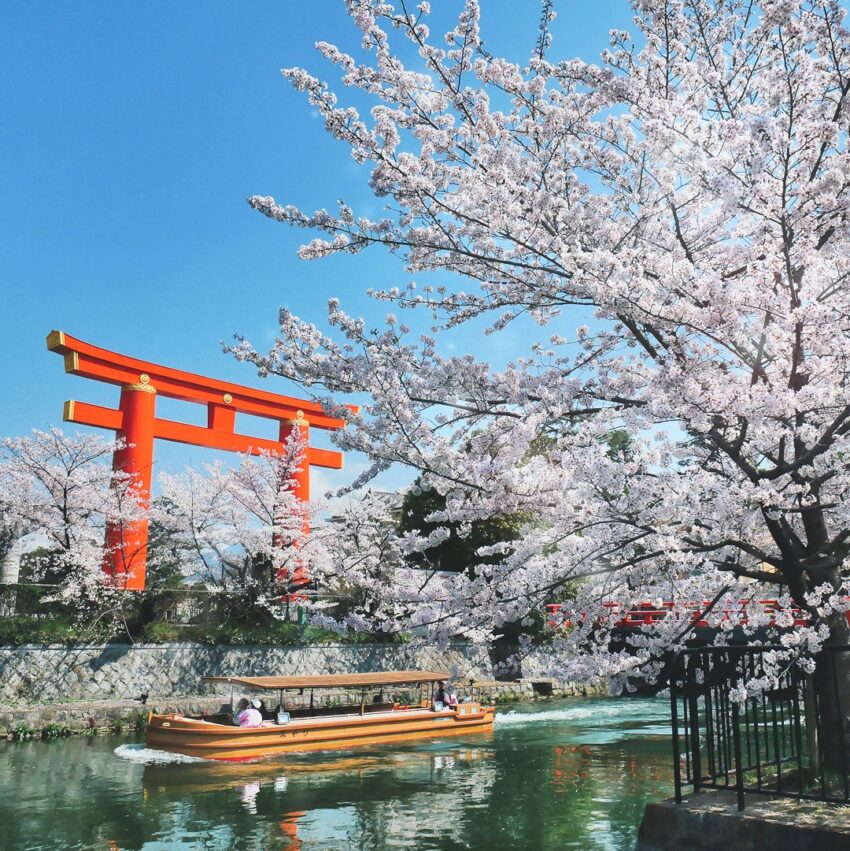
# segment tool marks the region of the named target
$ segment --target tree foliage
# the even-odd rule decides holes
[[[771,587],[778,577],[813,623],[782,637],[791,646],[811,651],[831,633],[840,638],[850,542],[848,443],[850,439],[848,250],[850,42],[840,4],[807,0],[644,0],[634,3],[635,34],[615,31],[599,62],[552,58],[545,36],[524,67],[491,54],[483,47],[477,1],[468,0],[442,42],[429,32],[429,5],[349,0],[348,10],[362,37],[362,55],[320,41],[318,50],[338,71],[341,83],[374,103],[368,115],[341,103],[339,94],[303,68],[282,72],[324,120],[325,129],[371,167],[371,188],[388,203],[383,217],[362,215],[341,201],[338,211],[306,212],[261,195],[250,205],[275,220],[319,234],[299,250],[306,260],[384,245],[426,282],[374,292],[376,299],[429,314],[435,331],[417,338],[394,313],[378,329],[330,301],[328,333],[282,309],[279,338],[267,354],[239,338],[232,349],[238,358],[303,384],[351,422],[338,443],[368,453],[374,465],[360,481],[396,462],[418,470],[423,488],[445,499],[444,526],[525,512],[534,517],[518,541],[484,549],[506,556],[450,584],[394,575],[383,590],[379,609],[389,621],[414,611],[437,632],[490,630],[530,614],[567,583],[581,582],[570,643],[597,650],[573,655],[570,673],[625,672],[688,635],[688,601],[711,601],[709,608],[744,599],[753,629],[765,623],[749,581]],[[473,355],[441,355],[441,330],[464,325],[473,334],[485,320],[494,335],[515,324],[548,328],[505,368],[498,370]],[[635,642],[635,656],[611,655],[600,622],[607,599],[629,604],[649,597],[675,601],[670,616]],[[603,437],[618,428],[632,436],[627,458],[613,458]],[[329,401],[351,392],[372,400],[354,417]],[[552,439],[547,451],[522,462],[542,434]]]
[[[498,560],[499,556],[493,555],[482,559],[478,554],[479,549],[516,540],[528,519],[525,515],[494,516],[472,522],[462,535],[459,523],[443,523],[433,517],[440,516],[446,507],[446,499],[437,490],[420,488],[418,482],[404,494],[399,523],[400,533],[415,532],[426,536],[437,529],[447,528],[450,536],[423,552],[414,552],[410,559],[413,564],[456,573],[472,571],[479,562],[489,563]]]
[[[179,574],[208,590],[221,618],[247,622],[266,622],[285,616],[286,600],[297,578],[307,575],[325,553],[317,539],[306,533],[315,508],[297,497],[295,476],[304,461],[305,444],[295,429],[280,454],[264,453],[256,457],[242,456],[237,466],[229,469],[218,462],[200,471],[191,469],[180,475],[160,474],[161,494],[152,507],[151,516],[160,541],[158,546],[164,569],[173,574]]]

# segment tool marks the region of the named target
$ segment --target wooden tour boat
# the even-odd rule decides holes
[[[433,701],[434,684],[450,679],[445,672],[398,671],[390,672],[303,677],[203,677],[202,682],[231,684],[231,712],[200,716],[149,713],[146,743],[148,747],[200,758],[233,762],[256,759],[285,752],[350,748],[354,746],[411,739],[486,732],[492,729],[495,711],[471,698],[451,709]],[[280,700],[273,718],[256,727],[236,727],[232,720],[233,690],[238,687],[250,691],[278,691]],[[360,689],[360,705],[313,708],[313,689]],[[383,687],[414,684],[419,686],[419,704],[407,705],[383,701]],[[310,706],[286,709],[284,695],[287,690],[310,691]],[[382,691],[370,701],[366,696],[377,688]]]

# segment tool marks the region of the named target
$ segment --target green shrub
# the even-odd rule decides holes
[[[124,722],[128,728],[137,732],[142,732],[147,729],[148,715],[149,714],[147,710],[133,710],[124,720]]]
[[[55,615],[48,618],[39,618],[31,616],[17,616],[0,618],[0,644],[7,645],[36,644],[70,644],[87,641],[102,641],[109,640],[115,632],[112,628],[100,626],[92,628],[74,621],[70,615]]]
[[[41,738],[44,740],[52,740],[69,737],[71,733],[69,726],[53,723],[49,723],[42,728],[41,733]]]
[[[143,641],[154,643],[169,643],[190,640],[186,634],[186,630],[176,626],[168,622],[154,622],[146,625],[143,630],[141,637]]]
[[[24,724],[19,724],[13,731],[11,737],[13,742],[23,742],[34,739],[39,737],[39,731]]]
[[[302,646],[333,643],[354,644],[374,643],[399,644],[410,641],[410,635],[361,632],[351,632],[340,635],[325,629],[284,621],[276,621],[266,624],[250,624],[234,622],[197,624],[181,626],[165,621],[157,621],[146,624],[133,636],[134,640],[153,643],[189,642],[210,645],[289,645]],[[129,637],[123,624],[117,623],[99,623],[95,628],[76,621],[70,615],[56,614],[46,618],[25,615],[0,618],[0,645],[47,644],[66,644],[111,642],[126,643]]]
[[[395,636],[362,632],[347,633],[341,636],[332,631],[310,626],[301,626],[293,622],[275,621],[268,624],[248,624],[231,622],[223,624],[201,624],[181,627],[162,622],[151,623],[146,626],[141,639],[151,643],[191,642],[213,645],[293,645],[300,646],[333,643],[359,644],[366,643],[403,643],[410,640],[410,636]]]

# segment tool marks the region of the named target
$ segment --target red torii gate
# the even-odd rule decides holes
[[[133,475],[143,501],[149,500],[152,474],[154,439],[161,439],[222,450],[255,454],[265,451],[281,452],[293,429],[298,429],[307,444],[304,467],[295,476],[295,497],[309,501],[309,466],[319,466],[334,469],[343,468],[342,453],[309,446],[309,427],[333,430],[345,427],[345,420],[327,416],[317,403],[267,392],[174,369],[112,352],[84,342],[54,329],[47,337],[48,349],[64,356],[65,372],[121,386],[118,410],[83,402],[67,401],[64,407],[63,421],[114,430],[126,445],[114,454],[113,467]],[[127,590],[144,590],[148,540],[148,523],[146,519],[123,527],[107,526],[106,549],[117,556],[105,560],[104,568]],[[156,395],[207,405],[207,427],[197,426],[156,417],[155,411]],[[279,423],[278,441],[252,437],[234,432],[236,412],[268,418]]]

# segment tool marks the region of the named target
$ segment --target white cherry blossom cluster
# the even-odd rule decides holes
[[[547,37],[523,67],[484,50],[478,3],[468,0],[442,43],[429,35],[427,5],[349,0],[348,9],[364,40],[357,56],[320,42],[318,51],[338,69],[341,85],[375,101],[369,116],[343,103],[340,93],[301,68],[283,73],[322,116],[326,130],[371,168],[371,188],[388,202],[384,217],[364,217],[341,201],[337,212],[305,212],[263,196],[249,200],[264,215],[312,232],[300,255],[308,259],[384,245],[428,283],[376,290],[375,298],[429,314],[434,331],[417,338],[395,314],[381,326],[349,315],[333,299],[326,333],[283,309],[279,339],[267,353],[239,339],[232,350],[264,374],[280,374],[310,389],[338,415],[347,393],[369,399],[338,439],[341,449],[366,452],[373,466],[359,482],[395,463],[415,469],[447,502],[439,520],[463,528],[483,518],[524,511],[532,519],[498,565],[476,564],[450,580],[375,561],[362,580],[383,619],[431,630],[434,636],[486,632],[533,615],[545,601],[571,599],[571,628],[553,638],[551,664],[577,676],[607,673],[625,678],[638,666],[654,677],[660,652],[686,641],[695,601],[723,637],[733,622],[718,613],[745,605],[750,640],[765,640],[761,596],[793,601],[811,620],[791,633],[810,652],[827,639],[846,640],[844,577],[850,552],[850,253],[848,123],[850,112],[850,45],[843,7],[834,0],[710,0],[634,2],[634,35],[616,30],[599,62],[553,58]],[[445,356],[440,344],[446,328],[467,327],[469,353],[482,326],[495,335],[516,323],[551,327],[503,369],[472,355]],[[655,597],[674,603],[668,616],[637,635],[628,649],[611,649],[605,603],[630,605]],[[620,429],[632,436],[626,452],[612,453],[609,437]]]
[[[183,573],[188,580],[202,583],[209,592],[222,595],[250,595],[274,617],[284,617],[286,598],[291,581],[303,575],[307,578],[316,575],[326,554],[321,536],[310,534],[309,528],[321,507],[298,498],[296,477],[304,463],[305,441],[295,429],[280,453],[263,452],[256,456],[243,455],[236,466],[230,467],[218,462],[199,470],[189,469],[181,474],[162,473],[159,477],[160,493],[151,508],[150,516],[166,534],[171,546],[165,557],[178,559]]]
[[[145,512],[132,478],[111,468],[112,455],[122,444],[117,441],[107,441],[96,435],[66,435],[56,427],[47,431],[35,430],[28,436],[3,439],[0,445],[0,525],[10,544],[29,536],[43,555],[33,560],[33,580],[40,583],[47,571],[68,577],[51,595],[84,616],[119,605],[123,595],[120,589],[106,579],[102,565],[115,554],[104,550],[105,529],[108,523],[119,529],[144,518]],[[23,555],[22,549],[9,546],[17,560]],[[19,565],[15,564],[10,578],[17,583]]]

